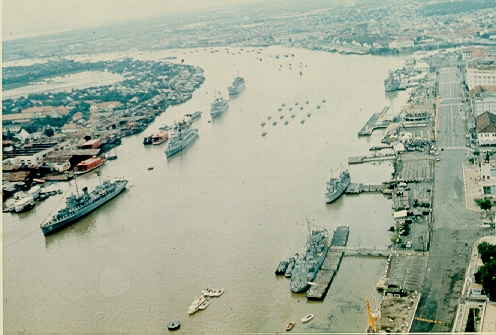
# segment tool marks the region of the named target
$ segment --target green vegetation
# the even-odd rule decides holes
[[[489,9],[494,9],[494,0],[463,0],[459,1],[440,2],[426,5],[423,10],[423,14],[426,16],[441,15],[464,13],[488,8]]]
[[[482,210],[490,210],[492,207],[492,202],[491,198],[486,197],[483,199],[479,198],[475,198],[474,201]]]
[[[475,275],[475,281],[483,286],[484,291],[488,294],[491,301],[496,301],[496,245],[493,245],[486,242],[481,242],[478,247],[478,251],[481,256],[482,262],[483,260],[483,265]]]
[[[397,244],[403,243],[402,242],[402,240],[399,234],[395,234],[393,235],[392,235],[390,239],[392,243]]]

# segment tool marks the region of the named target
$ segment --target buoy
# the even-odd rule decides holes
[[[180,328],[180,324],[179,321],[174,321],[170,322],[167,326],[169,330],[176,330]]]

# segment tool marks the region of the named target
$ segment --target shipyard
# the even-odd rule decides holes
[[[246,3],[170,15],[166,18],[93,29],[86,40],[71,31],[7,41],[4,45],[2,122],[3,142],[3,184],[4,324],[5,333],[102,333],[182,331],[200,333],[345,333],[494,332],[495,290],[488,282],[495,244],[496,142],[494,17],[488,0],[472,4],[459,0],[448,9],[445,3],[389,3],[382,9],[366,2],[334,7],[320,2],[284,7],[276,0],[263,5]]]

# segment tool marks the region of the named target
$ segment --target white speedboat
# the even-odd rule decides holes
[[[313,314],[309,314],[307,315],[300,320],[304,323],[309,321],[313,319],[314,317],[314,315]]]
[[[225,290],[223,289],[225,288],[218,289],[214,289],[210,287],[208,287],[203,290],[202,291],[202,295],[206,296],[217,297],[223,294]]]

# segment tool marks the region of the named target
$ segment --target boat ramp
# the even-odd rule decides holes
[[[374,113],[364,126],[358,133],[358,136],[370,136],[375,129],[386,128],[392,120],[391,119],[386,117],[386,113],[388,112],[389,108],[390,107],[384,107],[384,109],[379,113]]]

